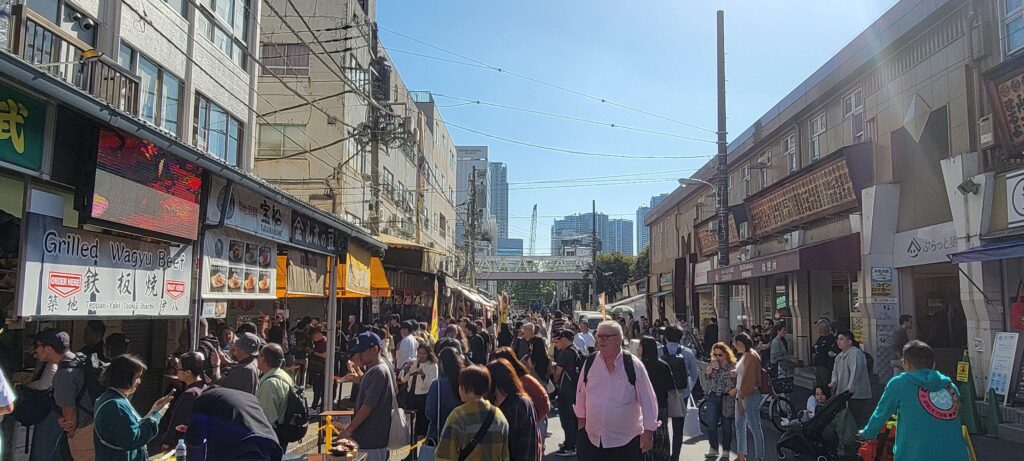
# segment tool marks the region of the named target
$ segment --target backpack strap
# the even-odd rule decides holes
[[[636,378],[635,365],[632,359],[632,354],[626,350],[622,350],[624,369],[627,375],[628,380],[630,384],[635,387],[636,383]],[[589,372],[596,358],[597,352],[595,352],[586,357],[583,373],[584,385],[588,383]]]
[[[91,411],[85,408],[81,403],[82,398],[84,397],[88,390],[88,383],[86,382],[87,376],[86,378],[85,368],[89,359],[83,353],[77,353],[74,359],[60,361],[57,369],[77,368],[82,372],[83,378],[81,387],[76,396],[75,406],[80,410],[94,417],[96,410],[95,408]],[[58,414],[60,413],[58,406]]]
[[[465,461],[480,443],[485,435],[488,431],[494,419],[496,410],[495,408],[491,408],[484,417],[480,427],[470,442],[460,450],[458,460],[461,461]]]

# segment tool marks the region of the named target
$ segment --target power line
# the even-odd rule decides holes
[[[712,155],[682,156],[666,156],[638,155],[634,156],[621,154],[604,153],[583,151],[542,145],[529,142],[512,139],[487,133],[469,128],[447,121],[446,125],[486,137],[510,143],[539,149],[565,153],[573,155],[612,158],[639,159],[660,159],[664,160],[675,159],[705,159],[713,157]]]
[[[385,31],[398,36],[471,62],[497,72],[504,73],[512,76],[579,96],[595,101],[649,116],[710,133],[716,134],[716,131],[696,125],[681,121],[640,109],[632,107],[603,98],[595,96],[576,90],[559,85],[547,82],[519,73],[492,65],[421,40],[409,36],[384,27],[379,27],[380,30]]]
[[[516,107],[501,104],[469,99],[441,94],[431,92],[435,96],[464,102],[462,104],[454,105],[448,107],[458,107],[471,104],[494,107],[509,110],[562,119],[614,128],[664,136],[672,137],[685,140],[715,144],[716,142],[711,140],[679,135],[665,132],[640,128],[608,122],[599,121],[572,116]]]

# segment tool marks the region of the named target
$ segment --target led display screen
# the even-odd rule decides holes
[[[199,200],[201,192],[202,167],[161,151],[154,145],[136,137],[108,130],[100,130],[98,146],[96,174],[90,213],[92,218],[133,227],[188,240],[196,240],[200,218]]]

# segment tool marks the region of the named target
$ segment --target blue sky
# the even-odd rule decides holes
[[[581,151],[638,156],[713,156],[716,123],[715,10],[725,10],[729,140],[734,138],[894,4],[896,0],[823,1],[819,0],[638,0],[632,1],[584,0],[381,0],[378,4],[379,35],[409,89],[432,91],[456,145],[489,145],[491,160],[508,164],[510,237],[528,239],[532,206],[538,204],[537,252],[547,253],[553,217],[589,211],[595,199],[599,210],[615,218],[635,219],[635,210],[652,196],[675,189],[677,179],[699,168],[709,158],[635,159],[571,155],[509,143],[457,128],[453,124],[480,132],[534,144]],[[495,67],[673,120],[657,118],[488,69],[422,57],[412,53],[465,62],[462,58],[401,36],[402,34]],[[615,124],[650,131],[644,132],[474,104],[453,97]],[[588,183],[565,179],[603,177],[589,182],[598,186],[576,187]]]

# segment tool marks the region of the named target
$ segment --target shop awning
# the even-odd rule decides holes
[[[611,304],[607,305],[607,309],[608,308],[614,307],[622,305],[629,305],[634,302],[645,298],[647,294],[641,294],[632,297],[617,301]]]
[[[753,278],[804,270],[822,270],[856,272],[860,271],[860,233],[856,233],[836,238],[799,248],[735,263],[722,268],[713,269],[708,272],[708,282],[712,284],[734,283]]]
[[[1014,240],[1000,241],[986,243],[976,247],[949,255],[951,262],[956,263],[966,263],[1024,257],[1024,239],[1018,239]]]
[[[338,260],[345,263],[337,265],[338,280],[337,285],[338,289],[337,296],[344,298],[362,298],[371,296],[371,259],[369,250],[357,245],[350,245],[347,256]]]
[[[393,293],[385,273],[381,259],[378,257],[371,257],[370,264],[370,288],[371,296],[378,297],[390,297]]]
[[[439,250],[397,237],[385,234],[382,234],[377,237],[379,239],[390,247],[418,250],[440,253],[444,253]]]

